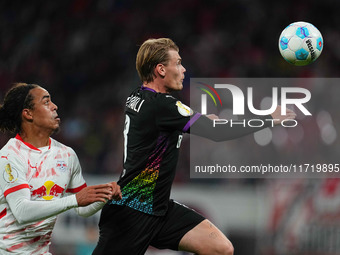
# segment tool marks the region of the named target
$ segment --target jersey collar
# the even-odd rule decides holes
[[[41,152],[42,151],[31,144],[23,141],[22,137],[18,134],[15,136],[16,139],[24,143],[25,145],[34,150],[39,151]],[[50,149],[51,145],[51,138],[49,138],[49,148],[47,149]]]
[[[143,90],[147,90],[152,92],[157,93],[154,89],[149,88],[142,85],[141,88]]]

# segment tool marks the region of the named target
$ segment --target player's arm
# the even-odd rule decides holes
[[[31,222],[47,218],[61,213],[72,208],[80,206],[86,206],[95,202],[104,202],[112,197],[112,192],[111,185],[107,184],[100,185],[96,185],[87,187],[82,190],[84,192],[80,192],[74,195],[68,196],[63,198],[50,201],[34,201],[30,199],[30,192],[29,188],[23,188],[9,193],[5,191],[6,200],[9,205],[12,212],[14,216],[20,224]]]
[[[210,139],[217,142],[235,139],[258,131],[264,128],[271,126],[271,122],[275,125],[279,124],[282,120],[287,119],[293,119],[297,116],[292,110],[287,109],[287,115],[281,115],[281,108],[279,105],[276,110],[270,115],[264,116],[258,116],[255,118],[263,120],[264,125],[260,127],[251,127],[246,125],[240,124],[236,124],[232,125],[228,124],[222,124],[224,125],[216,124],[216,122],[214,126],[214,120],[218,116],[209,115],[205,116],[196,114],[196,119],[194,123],[190,127],[190,133],[193,134]],[[247,120],[237,120],[237,123],[247,123]]]
[[[286,115],[281,115],[281,108],[279,105],[271,115],[259,117],[255,118],[264,120],[264,124],[262,127],[250,127],[246,125],[244,128],[241,124],[229,125],[214,125],[214,120],[218,116],[208,115],[201,115],[200,113],[194,112],[187,106],[173,98],[169,97],[161,100],[155,108],[158,112],[156,113],[158,124],[161,128],[169,129],[176,129],[210,139],[219,142],[234,139],[253,133],[271,125],[272,123],[275,125],[280,124],[282,120],[289,119],[293,119],[297,116],[294,112],[288,109]],[[243,122],[248,122],[245,120],[238,120],[238,123]]]
[[[85,206],[95,202],[102,202],[112,197],[112,185],[108,184],[103,186],[98,185],[89,187],[78,195],[76,194],[66,197],[49,201],[39,201],[31,200],[31,195],[29,183],[26,180],[26,175],[24,169],[26,169],[25,164],[21,161],[19,157],[9,155],[3,158],[0,158],[0,187],[7,202],[14,216],[20,224],[32,222],[56,215],[65,211],[71,208],[74,208],[80,206]],[[84,193],[88,194],[85,197]]]
[[[71,196],[56,200],[48,201],[34,201],[30,200],[30,192],[29,188],[23,188],[11,193],[6,196],[6,200],[12,212],[18,223],[22,224],[44,219],[58,214],[63,212],[71,208],[78,206],[77,201],[75,196]]]

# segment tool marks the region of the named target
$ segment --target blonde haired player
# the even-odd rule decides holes
[[[129,254],[138,255],[144,254],[150,245],[159,249],[169,249],[186,251],[201,255],[232,255],[234,251],[232,244],[222,232],[207,219],[193,210],[170,199],[171,187],[175,174],[183,132],[201,136],[217,141],[224,141],[237,138],[254,132],[262,128],[217,127],[212,129],[212,120],[208,117],[194,111],[174,97],[169,92],[182,90],[185,70],[183,66],[177,45],[169,38],[161,38],[146,40],[139,49],[136,60],[136,67],[142,82],[142,86],[138,86],[127,98],[125,110],[124,147],[124,168],[118,181],[122,191],[122,199],[118,201],[112,201],[103,207],[99,224],[100,232],[99,242],[92,255],[104,255],[108,254],[123,255]],[[281,120],[285,118],[295,118],[295,113],[289,110],[287,116],[281,116],[279,106],[272,116],[265,117]]]

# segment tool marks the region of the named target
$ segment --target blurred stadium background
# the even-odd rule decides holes
[[[75,149],[81,162],[86,180],[90,184],[116,180],[122,168],[122,138],[124,101],[129,92],[140,84],[135,68],[135,58],[139,45],[145,40],[152,37],[170,37],[179,45],[183,63],[187,70],[183,92],[176,94],[183,102],[188,102],[190,77],[323,77],[334,78],[339,76],[340,52],[338,45],[340,40],[340,17],[338,13],[340,2],[334,0],[314,1],[297,0],[287,1],[232,0],[228,1],[176,0],[171,1],[91,0],[28,1],[4,0],[0,2],[0,100],[4,98],[4,92],[15,82],[37,83],[48,89],[59,108],[58,112],[62,119],[62,131],[53,137]],[[231,239],[238,255],[340,254],[340,188],[338,179],[283,180],[243,179],[196,180],[189,177],[189,140],[187,135],[182,144],[177,174],[173,190],[173,198],[194,208],[206,215]],[[326,45],[322,54],[315,64],[304,67],[292,67],[281,58],[277,45],[280,33],[288,24],[299,20],[311,22],[321,31]],[[54,242],[51,249],[54,255],[90,255],[98,237],[97,222],[100,214],[88,219],[83,219],[69,212],[60,216],[53,236]],[[339,89],[334,88],[329,92],[326,85],[319,90],[314,107],[327,104],[334,112],[324,114],[331,119],[333,140],[325,140],[317,124],[304,125],[304,142],[298,145],[301,151],[312,150],[316,156],[326,155],[321,161],[327,162],[327,155],[337,156],[339,149],[338,130],[340,117],[333,114],[337,111]],[[247,146],[249,152],[245,156],[248,162],[255,162],[258,154],[252,153],[258,146],[252,137],[246,137],[239,146]],[[289,142],[284,146],[267,145],[268,157],[273,157],[277,152],[290,150]],[[150,249],[147,254],[167,255],[180,253]],[[10,136],[0,135],[0,146],[4,145]]]

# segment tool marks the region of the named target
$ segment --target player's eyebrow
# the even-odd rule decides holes
[[[45,98],[50,99],[50,95],[44,95],[41,100],[42,102]]]

